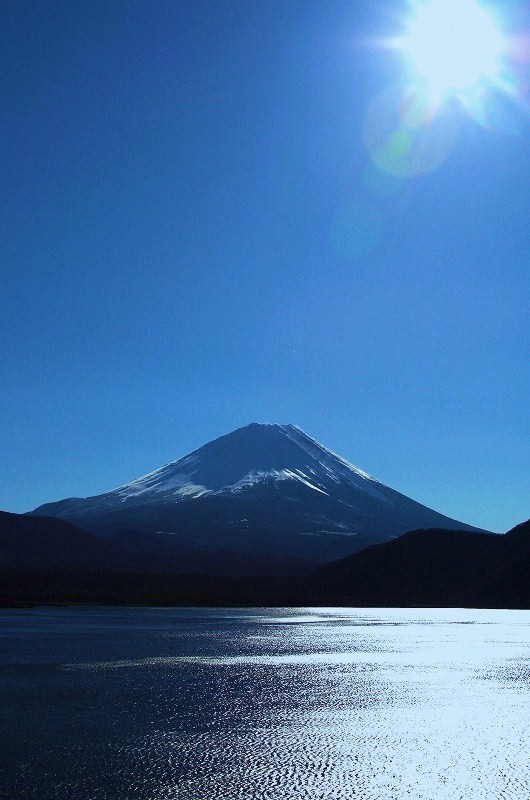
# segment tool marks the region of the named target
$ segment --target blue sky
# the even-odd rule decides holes
[[[373,43],[403,28],[405,2],[313,0],[74,3],[4,3],[0,12],[3,35],[0,57],[0,168],[2,176],[0,251],[2,271],[0,407],[1,509],[23,512],[49,500],[100,493],[173,460],[211,439],[252,421],[293,423],[389,485],[442,512],[475,525],[501,531],[528,517],[528,301],[529,123],[524,109],[506,109],[514,125],[482,127],[454,103],[446,113],[453,143],[436,170],[415,177],[395,178],[376,168],[366,146],[367,119],[405,80],[403,56]],[[527,27],[520,4],[503,4],[508,27]]]

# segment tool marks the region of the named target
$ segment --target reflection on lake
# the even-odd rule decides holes
[[[0,611],[0,797],[15,800],[205,800],[461,800],[530,797],[530,611],[357,609],[96,609],[66,608]]]

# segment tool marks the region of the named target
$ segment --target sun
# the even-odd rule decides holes
[[[433,97],[442,100],[450,96],[462,99],[483,87],[496,84],[501,80],[507,43],[492,12],[477,0],[414,0],[412,11],[405,34],[398,40],[397,45],[407,60],[415,78],[422,80]]]
[[[401,19],[401,32],[388,38],[375,40],[377,46],[397,53],[406,66],[399,79],[372,99],[366,111],[363,128],[363,140],[373,162],[381,172],[403,179],[428,174],[441,165],[455,143],[462,120],[470,119],[484,129],[503,134],[520,135],[526,122],[525,75],[530,37],[525,31],[518,33],[514,25],[515,19],[498,0],[406,0],[406,16]]]

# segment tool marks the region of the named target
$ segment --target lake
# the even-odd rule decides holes
[[[12,800],[358,800],[459,800],[530,797],[530,611],[438,609],[151,609],[74,607],[0,611],[0,797]]]

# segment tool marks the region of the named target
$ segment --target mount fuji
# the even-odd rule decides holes
[[[30,514],[63,519],[85,530],[111,539],[130,564],[169,571],[229,574],[290,574],[305,572],[328,561],[350,555],[370,545],[385,542],[411,530],[423,528],[478,530],[430,509],[397,492],[328,450],[296,426],[254,423],[219,438],[184,457],[131,482],[98,496],[67,499],[38,507]]]

